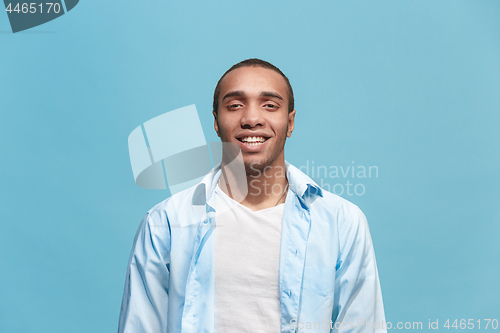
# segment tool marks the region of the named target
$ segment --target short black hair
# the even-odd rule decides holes
[[[294,109],[294,101],[293,90],[290,83],[288,79],[279,68],[268,62],[260,59],[255,58],[251,58],[242,61],[234,65],[224,73],[217,83],[214,93],[213,104],[213,110],[218,115],[219,103],[218,99],[220,94],[221,84],[224,77],[229,73],[234,70],[238,68],[245,67],[260,67],[273,70],[278,73],[283,77],[285,81],[287,86],[288,104],[288,112],[292,112]]]

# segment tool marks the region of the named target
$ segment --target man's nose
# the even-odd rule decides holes
[[[258,126],[263,126],[265,121],[261,110],[258,104],[251,103],[244,111],[243,115],[241,119],[241,125],[244,129],[246,127],[250,127],[252,128]]]

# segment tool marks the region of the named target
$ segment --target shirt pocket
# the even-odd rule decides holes
[[[333,296],[335,283],[335,268],[325,267],[306,267],[304,271],[303,281],[302,288],[307,290],[312,291],[320,295],[325,297],[329,296]]]

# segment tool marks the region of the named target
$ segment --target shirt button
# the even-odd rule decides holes
[[[208,220],[204,220],[204,222],[202,223],[207,224],[208,222]]]

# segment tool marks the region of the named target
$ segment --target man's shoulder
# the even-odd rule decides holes
[[[321,210],[326,212],[330,215],[334,215],[337,219],[342,220],[349,218],[355,218],[364,217],[362,210],[355,204],[348,200],[338,195],[324,189],[322,189],[322,195],[316,198],[311,205],[312,209]]]
[[[194,218],[197,212],[196,206],[203,207],[203,212],[205,209],[205,205],[196,205],[196,197],[200,195],[200,190],[205,190],[200,188],[201,182],[188,188],[178,192],[163,200],[152,207],[147,213],[151,219],[158,223],[172,223],[180,220],[178,215],[182,215],[185,221],[190,217]]]
[[[306,184],[308,188],[308,194],[307,196],[312,210],[320,211],[329,215],[334,216],[340,219],[344,219],[350,216],[363,214],[358,206],[346,199],[336,194],[326,190],[321,187],[305,173],[300,169],[287,162],[290,173],[297,181],[302,182],[302,188],[305,188]]]

